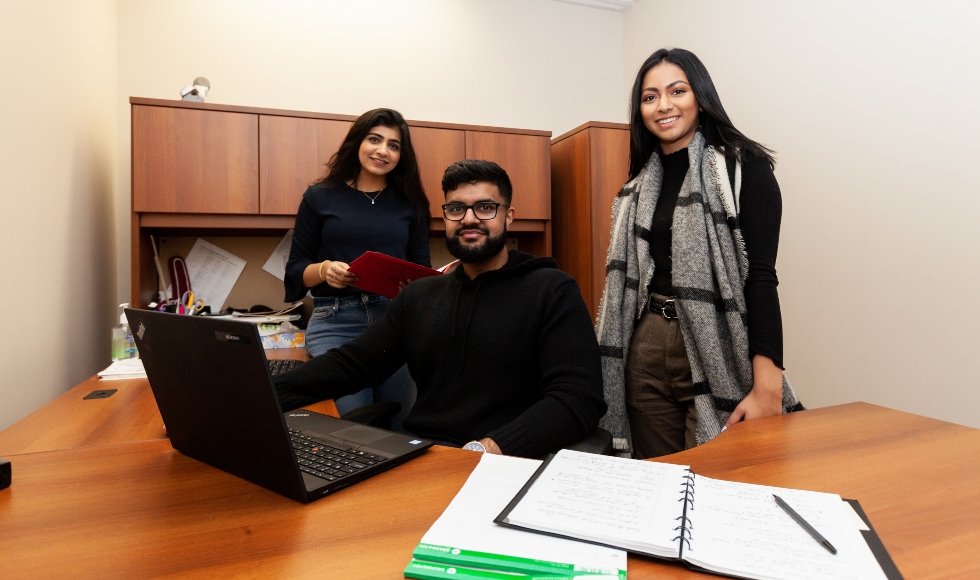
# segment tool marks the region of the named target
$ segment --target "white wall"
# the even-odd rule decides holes
[[[207,102],[358,115],[377,106],[397,108],[409,119],[551,130],[557,134],[591,119],[619,121],[625,119],[625,105],[618,91],[622,68],[622,19],[619,13],[543,0],[398,0],[179,1],[131,0],[119,3],[118,132],[119,171],[117,184],[118,296],[129,296],[130,126],[129,96],[179,99],[179,91],[197,76],[207,76],[212,86]]]
[[[0,79],[4,80],[0,96],[0,199],[2,203],[0,301],[5,311],[5,330],[0,353],[0,428],[5,428],[109,363],[110,333],[116,306],[114,219],[116,53],[115,48],[116,4],[112,0],[73,2],[1,0],[0,5]]]
[[[976,3],[830,0],[818,2],[692,0],[682,3],[642,0],[624,13],[624,95],[640,63],[657,48],[675,45],[695,52],[710,71],[730,117],[745,134],[777,150],[777,176],[784,196],[783,221],[778,265],[788,374],[806,405],[813,407],[861,400],[980,428],[980,389],[977,384],[980,313],[976,296],[980,281],[980,181],[977,170],[980,88],[980,37],[975,33],[980,11]]]

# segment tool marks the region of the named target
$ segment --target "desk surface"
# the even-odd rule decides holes
[[[13,465],[14,485],[0,493],[0,547],[6,577],[44,576],[70,570],[77,576],[157,577],[170,575],[371,578],[399,578],[412,550],[462,485],[479,458],[471,452],[437,447],[414,461],[308,505],[298,504],[175,452],[166,441],[156,440],[8,456]],[[860,402],[738,424],[708,444],[664,459],[691,465],[695,473],[732,480],[832,492],[860,500],[905,578],[980,578],[980,557],[975,548],[980,539],[980,431]],[[630,556],[630,578],[687,578],[700,576],[676,564]]]
[[[0,457],[17,454],[45,451],[61,450],[167,438],[163,423],[147,379],[111,380],[99,380],[98,376],[93,376],[0,433]],[[290,358],[306,360],[310,357],[305,350],[296,349],[266,350],[267,358]],[[305,408],[335,417],[339,415],[333,401],[325,401]],[[92,391],[116,388],[116,393],[105,399],[83,399]]]

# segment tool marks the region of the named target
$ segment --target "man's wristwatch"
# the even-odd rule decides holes
[[[462,447],[462,449],[480,452],[484,453],[487,451],[484,445],[478,441],[474,440],[469,442]]]

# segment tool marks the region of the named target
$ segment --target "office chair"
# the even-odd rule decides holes
[[[590,436],[578,442],[562,447],[565,449],[601,455],[613,455],[613,439],[611,433],[602,428],[597,428]]]

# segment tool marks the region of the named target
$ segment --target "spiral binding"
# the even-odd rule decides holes
[[[687,474],[683,478],[685,481],[683,490],[681,492],[682,496],[678,501],[684,501],[684,508],[681,516],[674,519],[680,521],[680,525],[673,530],[680,532],[672,541],[680,541],[679,558],[683,553],[683,546],[686,542],[688,550],[692,549],[690,542],[694,540],[692,531],[693,527],[691,520],[687,515],[688,509],[694,510],[694,494],[695,474],[688,469]]]

